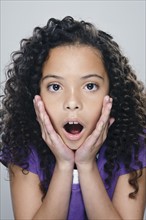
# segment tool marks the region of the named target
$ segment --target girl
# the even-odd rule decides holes
[[[146,147],[145,143],[146,137],[145,129],[146,127],[145,96],[143,84],[138,81],[126,57],[123,56],[118,45],[111,36],[104,32],[95,28],[92,24],[81,21],[76,21],[70,17],[66,17],[62,20],[50,19],[44,28],[36,27],[31,38],[21,40],[20,49],[12,55],[12,62],[7,72],[8,79],[5,86],[3,102],[3,116],[1,160],[4,165],[8,166],[11,178],[10,182],[14,215],[16,219],[60,219],[78,220],[91,219],[142,219],[144,214],[146,185]]]

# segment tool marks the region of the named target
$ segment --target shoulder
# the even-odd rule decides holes
[[[143,137],[140,137],[139,140],[139,147],[138,154],[136,157],[138,159],[135,159],[135,154],[134,146],[133,146],[131,154],[131,161],[129,164],[129,168],[126,167],[126,161],[125,161],[120,158],[119,158],[115,164],[114,170],[113,168],[112,171],[112,175],[111,172],[109,177],[109,173],[106,171],[105,170],[105,164],[107,163],[106,154],[106,150],[108,147],[106,144],[102,146],[97,161],[97,165],[102,179],[106,189],[108,193],[110,198],[112,198],[115,188],[119,179],[123,179],[120,181],[125,181],[125,179],[127,179],[132,171],[141,169],[146,168],[146,145]],[[107,178],[109,179],[109,183],[106,182]]]
[[[24,169],[25,169],[30,172],[34,174],[38,175],[39,179],[42,181],[44,177],[43,176],[43,170],[41,169],[40,162],[40,158],[38,153],[36,149],[34,148],[36,147],[30,146],[30,153],[28,157],[25,162],[29,165],[28,166],[26,169],[23,165],[20,166]],[[20,164],[15,164],[18,165]]]
[[[12,162],[11,159],[6,156],[6,154],[4,154],[0,155],[0,160],[3,165],[7,167],[12,164],[13,164],[19,167],[24,170],[28,171],[34,174],[37,174],[42,181],[43,176],[41,175],[43,175],[40,165],[40,161],[39,154],[38,154],[36,149],[34,148],[36,147],[30,146],[29,148],[29,152],[28,156],[24,159],[22,157],[22,160],[18,162],[19,161]]]
[[[125,163],[126,165],[126,161],[120,160],[119,161],[119,168],[120,166],[119,175],[121,175],[126,174],[135,170],[137,170],[142,169],[146,167],[146,145],[144,137],[140,136],[138,141],[139,143],[139,147],[137,151],[135,149],[134,144],[132,147],[131,156],[131,160],[129,164],[129,169],[127,169]]]
[[[117,159],[116,164],[118,164],[118,175],[121,175],[126,174],[133,171],[134,170],[138,170],[146,167],[146,145],[145,138],[143,136],[139,136],[138,142],[139,144],[139,146],[137,150],[135,150],[135,146],[133,145],[132,144],[131,152],[130,161],[126,161],[126,159],[119,156]],[[108,147],[106,144],[104,145],[103,145],[100,151],[98,159],[98,165],[99,169],[103,169],[104,166],[107,161],[106,156],[106,151]],[[129,168],[126,167],[126,163],[128,162],[129,164]]]

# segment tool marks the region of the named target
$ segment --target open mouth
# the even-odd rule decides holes
[[[70,134],[75,135],[79,134],[83,129],[83,126],[78,122],[69,122],[65,124],[64,127],[65,131]]]

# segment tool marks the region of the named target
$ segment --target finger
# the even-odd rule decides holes
[[[92,134],[93,135],[94,145],[96,145],[96,144],[105,140],[107,136],[109,125],[109,124],[111,125],[114,121],[114,119],[109,120],[111,119],[109,119],[110,115],[110,112],[112,107],[112,103],[107,103],[107,100],[105,100],[106,104],[105,102],[104,110],[99,120],[95,129]]]
[[[52,142],[57,140],[57,134],[55,130],[54,129],[48,114],[47,113],[45,109],[45,107],[43,103],[44,102],[42,102],[40,97],[37,97],[38,103],[38,107],[40,114],[40,118],[43,124],[44,130],[47,138],[47,135],[49,135],[49,137],[52,141]]]
[[[38,116],[40,119],[41,123],[43,126],[44,130],[46,134],[46,135],[52,133],[54,130],[48,115],[46,112],[43,102],[39,99],[37,104],[39,113]]]
[[[112,107],[112,103],[110,101],[109,103],[110,99],[107,95],[104,99],[103,103],[103,107],[102,114],[97,124],[95,129],[87,140],[87,142],[85,142],[86,148],[97,145],[97,141],[98,142],[102,141],[102,137],[107,135],[104,135],[107,133],[107,129],[109,120],[110,111]],[[99,139],[100,137],[100,141]]]
[[[50,148],[52,146],[52,142],[50,136],[50,135],[47,130],[45,124],[43,124],[43,130],[42,137],[49,147]]]
[[[105,108],[103,114],[102,114],[100,119],[99,122],[100,124],[100,120],[103,124],[101,132],[101,136],[104,140],[106,139],[109,127],[111,126],[114,121],[114,118],[110,118],[110,114],[112,106],[112,99],[111,101],[109,100],[110,101],[106,103]],[[98,127],[98,124],[97,125]]]
[[[57,156],[60,151],[64,152],[64,150],[66,151],[65,155],[67,156],[68,149],[65,145],[62,139],[58,134],[53,127],[53,126],[50,119],[49,118],[49,117],[46,113],[44,116],[44,125],[46,137],[48,144],[49,142],[49,147],[54,154],[55,155]]]
[[[101,134],[102,129],[103,127],[103,123],[101,122],[97,128],[96,126],[96,128],[92,133],[86,140],[83,145],[83,148],[86,150],[91,150],[92,151],[94,149],[97,142]]]
[[[103,105],[102,114],[97,124],[95,129],[89,137],[88,137],[83,146],[84,146],[84,150],[87,151],[89,150],[93,152],[97,153],[100,147],[103,143],[105,140],[107,136],[109,125],[111,125],[114,121],[114,119],[109,119],[110,115],[110,113],[112,106],[112,99],[108,96],[104,98]]]
[[[112,103],[113,99],[112,101],[112,98],[107,95],[107,96],[104,97],[103,102],[102,113],[103,113],[105,109],[107,104],[110,103]]]
[[[45,130],[49,136],[50,139],[55,145],[59,145],[60,141],[59,143],[58,135],[53,127],[53,126],[48,115],[46,114],[44,114],[44,122]]]
[[[38,106],[36,103],[35,99],[33,100],[34,106],[34,107],[36,115],[36,119],[39,123],[41,126],[42,128],[42,124],[39,111]]]
[[[114,122],[115,122],[115,118],[110,118],[109,123],[109,129]]]
[[[43,101],[42,101],[40,96],[36,95],[38,96],[35,96],[35,107],[37,116],[39,120],[43,122],[44,118],[44,114],[46,114],[46,112]]]
[[[102,128],[104,129],[104,127],[105,127],[108,122],[109,124],[109,119],[112,106],[112,103],[107,103],[104,108],[104,111],[103,111],[101,116],[96,126],[96,128],[101,127],[101,124],[103,124]]]
[[[47,144],[51,144],[51,141],[48,135],[49,135],[49,133],[46,128],[45,123],[44,115],[46,114],[47,116],[45,109],[45,108],[40,96],[36,95],[38,96],[35,96],[34,102],[36,114],[37,115],[37,119],[40,125],[42,134],[42,138],[46,141],[47,141]]]
[[[98,139],[97,137],[95,145],[98,145],[100,142],[101,144],[106,140],[110,126],[114,123],[115,119],[113,118],[111,118],[109,119],[108,120],[105,124],[103,123],[102,129],[100,135],[98,135]]]
[[[36,102],[41,101],[42,101],[41,97],[39,95],[35,95],[34,99],[35,99]]]
[[[34,109],[37,117],[38,113],[38,110],[37,110],[35,98],[34,97],[33,101]]]
[[[115,119],[113,118],[109,118],[107,122],[106,122],[104,127],[103,130],[104,131],[106,131],[103,133],[107,135],[105,136],[107,136],[108,131],[112,124],[114,123]]]
[[[39,96],[37,96],[39,95],[35,96],[33,101],[36,114],[37,118],[37,121],[40,117],[40,112],[39,107],[39,103],[41,100]]]
[[[62,144],[61,140],[56,132],[46,111],[45,108],[43,101],[42,102],[41,97],[37,96],[36,95],[35,99],[37,103],[37,107],[36,108],[38,109],[37,113],[38,111],[38,116],[40,124],[42,128],[42,137],[47,144],[53,153],[54,151],[55,153],[56,146],[60,146],[60,144]],[[64,146],[63,144],[62,146]]]

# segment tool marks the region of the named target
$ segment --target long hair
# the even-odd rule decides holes
[[[39,155],[40,161],[40,166],[44,174],[44,179],[41,183],[41,189],[44,194],[47,192],[47,187],[51,178],[52,173],[47,171],[52,167],[55,162],[55,158],[42,138],[40,127],[37,121],[33,105],[33,99],[35,95],[40,93],[39,83],[42,75],[42,67],[48,56],[51,49],[63,45],[86,45],[96,49],[101,53],[102,60],[108,74],[110,82],[110,90],[109,94],[113,99],[113,106],[111,112],[111,116],[115,118],[115,122],[109,130],[106,142],[108,146],[105,153],[106,161],[104,169],[108,176],[106,181],[110,186],[114,167],[118,167],[119,161],[124,162],[127,171],[131,172],[129,182],[132,186],[134,191],[128,195],[133,199],[138,191],[138,179],[142,174],[142,172],[133,171],[130,165],[133,151],[134,151],[134,161],[141,170],[141,163],[138,158],[139,148],[140,148],[139,137],[144,135],[144,140],[146,139],[144,131],[146,121],[145,102],[146,104],[144,87],[142,82],[138,81],[136,76],[126,57],[122,53],[117,43],[113,40],[112,36],[96,28],[90,23],[75,20],[71,17],[66,17],[61,20],[52,18],[48,21],[47,25],[43,27],[36,27],[31,37],[27,39],[23,39],[20,43],[20,50],[12,53],[12,61],[7,70],[6,74],[8,79],[5,85],[4,93],[4,97],[2,101],[3,106],[2,135],[2,146],[1,150],[3,155],[8,162],[14,164],[16,163],[22,166],[27,170],[29,166],[27,159],[31,150],[30,146],[34,146]]]

